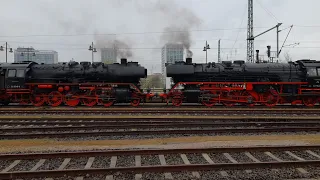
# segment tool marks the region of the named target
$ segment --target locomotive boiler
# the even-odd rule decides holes
[[[127,62],[127,59],[121,59],[121,63],[107,64],[99,62],[94,63],[86,62],[76,62],[72,61],[68,63],[52,64],[38,64],[34,62],[27,62],[4,64],[0,64],[1,80],[0,78],[1,99],[2,103],[7,104],[11,102],[17,102],[25,104],[30,102],[36,106],[40,106],[47,103],[52,106],[58,106],[64,103],[70,106],[75,106],[81,103],[88,106],[93,106],[99,103],[105,106],[110,106],[115,103],[129,102],[134,106],[138,105],[145,95],[141,90],[139,84],[140,78],[145,78],[147,75],[147,70],[136,62]]]
[[[167,97],[172,99],[172,103],[178,107],[183,102],[199,102],[207,106],[213,106],[218,103],[228,106],[233,106],[237,104],[244,104],[251,106],[258,104],[262,104],[268,106],[274,106],[279,103],[303,104],[307,106],[312,106],[319,101],[320,93],[320,61],[310,60],[299,60],[295,62],[281,63],[246,63],[243,61],[225,61],[221,63],[212,63],[202,64],[192,63],[192,58],[187,58],[185,62],[177,62],[174,64],[167,64],[166,68],[167,76],[172,78],[174,84],[167,95]]]

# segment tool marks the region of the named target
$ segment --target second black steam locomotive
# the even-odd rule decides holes
[[[177,62],[174,64],[168,64],[166,67],[167,76],[172,78],[174,85],[166,97],[172,100],[173,105],[179,106],[184,102],[200,102],[207,106],[212,106],[216,104],[221,103],[227,106],[233,106],[236,104],[245,104],[251,106],[258,104],[263,104],[269,106],[274,106],[279,103],[303,104],[307,106],[313,106],[319,101],[320,95],[320,61],[310,60],[299,60],[295,62],[281,63],[246,63],[243,61],[225,61],[221,63],[216,63],[200,64],[192,63],[192,58],[187,58],[185,62]]]

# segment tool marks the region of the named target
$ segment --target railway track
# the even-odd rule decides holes
[[[213,115],[222,115],[239,114],[244,115],[259,114],[290,115],[319,115],[320,111],[315,108],[311,109],[305,108],[250,108],[245,108],[0,108],[0,113],[9,115],[10,114],[160,114],[190,114]]]
[[[0,179],[33,178],[40,178],[50,180],[55,177],[71,178],[78,179],[186,179],[218,179],[225,178],[230,179],[273,178],[277,178],[281,179],[290,178],[315,178],[320,177],[319,169],[320,161],[320,146],[267,146],[265,147],[239,147],[227,148],[223,147],[219,148],[177,149],[158,149],[136,150],[119,150],[97,151],[75,152],[60,152],[21,154],[4,154],[0,155]]]
[[[38,128],[32,132],[28,131],[27,133],[22,131],[16,132],[9,131],[10,133],[1,134],[1,139],[19,139],[42,138],[76,138],[103,137],[107,136],[120,138],[126,136],[132,136],[136,137],[149,135],[153,138],[164,137],[162,136],[181,135],[185,136],[196,135],[207,135],[228,134],[241,133],[241,135],[250,133],[254,134],[265,133],[295,133],[304,132],[311,133],[320,131],[320,127],[283,127],[279,127],[263,128],[219,128],[195,129],[190,128],[178,129],[169,129],[157,130],[159,129],[151,130],[138,130],[134,129],[126,130],[119,130],[103,131],[99,128],[92,130],[84,131],[86,130],[75,130],[72,128],[66,131],[62,131],[60,128],[56,128],[50,132],[38,132]]]
[[[298,133],[303,132],[314,133],[320,131],[320,118],[288,117],[267,117],[263,118],[255,117],[186,117],[169,117],[165,118],[149,117],[124,118],[118,117],[113,118],[101,116],[76,117],[72,116],[68,117],[41,117],[18,116],[6,118],[4,117],[0,118],[0,138],[5,139],[47,138],[77,138],[100,137],[119,138],[129,136],[146,136],[161,137],[171,135],[206,135],[248,133],[258,134],[261,133]]]

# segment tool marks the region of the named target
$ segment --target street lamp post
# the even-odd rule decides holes
[[[6,55],[6,64],[7,62],[7,58],[8,54],[7,56],[8,50],[8,44],[6,41],[5,45]],[[13,51],[11,47],[9,45],[9,52],[12,53]],[[4,51],[4,47],[2,46],[0,46],[0,51]]]
[[[207,63],[207,50],[211,48],[210,47],[208,43],[207,42],[206,40],[206,44],[203,50],[204,51],[206,52],[206,65]]]
[[[96,48],[94,46],[93,41],[91,45],[90,45],[88,50],[91,51],[92,51],[92,64],[94,60],[94,53],[97,52]]]

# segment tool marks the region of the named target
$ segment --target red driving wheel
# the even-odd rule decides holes
[[[40,106],[44,105],[44,104],[46,101],[46,95],[42,93],[43,94],[36,94],[32,96],[31,96],[30,100],[34,106]]]
[[[73,107],[77,106],[80,102],[80,100],[77,93],[71,94],[73,93],[67,93],[69,94],[65,95],[64,101],[66,105]]]
[[[52,91],[54,92],[49,93],[48,98],[48,104],[54,107],[61,105],[63,101],[63,96],[60,92],[56,91]]]

